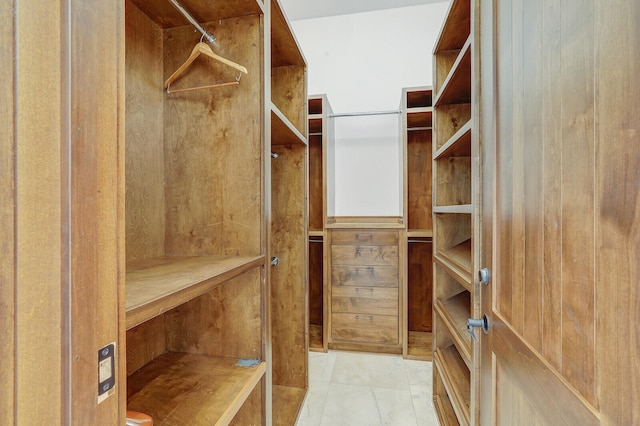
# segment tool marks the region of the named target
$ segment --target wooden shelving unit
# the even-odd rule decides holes
[[[192,12],[225,50],[219,54],[246,67],[249,72],[235,85],[168,94],[163,87],[164,80],[183,63],[201,37],[170,3],[153,0],[127,0],[125,12],[126,220],[126,386],[128,407],[152,415],[155,424],[270,424],[290,424],[294,423],[307,388],[306,288],[307,284],[306,162],[307,152],[306,91],[306,63],[277,0],[265,3],[261,0],[221,1],[214,7],[204,0],[182,0],[183,7]],[[234,70],[204,56],[195,61],[175,84],[176,89],[199,86],[236,76]],[[277,267],[267,267],[272,256],[281,259]],[[236,365],[241,358],[252,366]]]
[[[477,396],[475,389],[479,382],[479,352],[466,329],[467,318],[477,318],[480,295],[474,284],[474,277],[477,266],[474,259],[479,239],[477,234],[478,200],[477,187],[478,169],[474,159],[478,146],[473,117],[472,93],[474,36],[472,30],[472,0],[452,0],[442,29],[434,49],[434,140],[433,149],[434,279],[434,305],[435,309],[434,340],[434,401],[441,424],[477,424],[479,420],[478,404],[471,403]]]
[[[287,19],[278,0],[270,0],[271,51],[270,65],[271,83],[271,108],[270,163],[270,195],[271,217],[269,240],[271,266],[269,270],[271,343],[272,347],[272,373],[271,408],[274,425],[290,425],[295,423],[308,388],[308,370],[307,295],[308,291],[307,240],[308,229],[307,218],[307,162],[308,152],[306,100],[306,62]]]
[[[328,330],[326,326],[327,311],[326,288],[327,278],[325,274],[324,256],[326,236],[325,230],[327,213],[327,157],[329,146],[333,142],[334,133],[332,121],[329,117],[333,112],[326,95],[313,95],[308,97],[309,164],[309,197],[308,204],[309,212],[308,235],[309,269],[309,347],[311,351],[327,352],[328,347]]]
[[[401,103],[401,125],[404,148],[404,206],[406,230],[404,243],[406,256],[404,276],[405,290],[403,294],[404,313],[403,324],[404,333],[403,346],[403,356],[409,359],[432,360],[432,329],[433,325],[432,286],[433,223],[432,218],[432,171],[431,160],[432,154],[433,92],[431,87],[403,88]]]

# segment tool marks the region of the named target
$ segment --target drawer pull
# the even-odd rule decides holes
[[[374,275],[375,268],[371,266],[365,268],[365,271],[369,273],[369,275]],[[359,274],[361,270],[360,268],[356,268],[356,274]]]
[[[355,319],[358,320],[373,321],[373,316],[368,316],[356,315]]]
[[[360,293],[361,292],[367,292],[371,294],[375,293],[373,288],[356,288],[356,292]]]
[[[356,247],[355,249],[355,253],[356,257],[360,256],[362,251],[368,251],[369,253],[373,253],[374,251],[374,249],[372,248],[366,248]]]
[[[374,235],[369,233],[370,234],[362,234],[356,233],[358,234],[355,234],[356,239],[365,238],[372,239]]]

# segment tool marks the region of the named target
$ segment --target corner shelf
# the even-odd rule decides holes
[[[249,270],[264,265],[264,256],[190,256],[188,257],[166,257],[147,259],[129,264],[127,268],[126,279],[126,326],[127,330],[208,292],[217,286]]]
[[[243,367],[236,365],[238,359],[234,358],[214,357],[176,352],[167,352],[128,377],[128,409],[146,413],[154,417],[154,425],[197,424],[205,424],[228,425],[266,373],[266,364],[263,360],[253,367]]]

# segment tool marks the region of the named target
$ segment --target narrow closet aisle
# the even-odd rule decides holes
[[[403,359],[401,355],[392,355],[337,351],[330,351],[326,353],[314,352],[309,353],[309,390],[296,426],[374,426],[378,425],[393,426],[423,426],[438,425],[432,401],[432,363],[428,362]]]

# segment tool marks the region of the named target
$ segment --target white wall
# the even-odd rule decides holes
[[[402,87],[428,86],[432,84],[432,50],[448,6],[448,0],[441,3],[322,18],[294,21],[292,25],[308,63],[308,94],[326,94],[335,113],[393,110],[399,109]],[[336,118],[336,151],[335,174],[336,190],[334,196],[335,211],[328,214],[340,216],[401,216],[401,198],[400,142],[396,116],[376,116],[371,119],[355,118]]]

